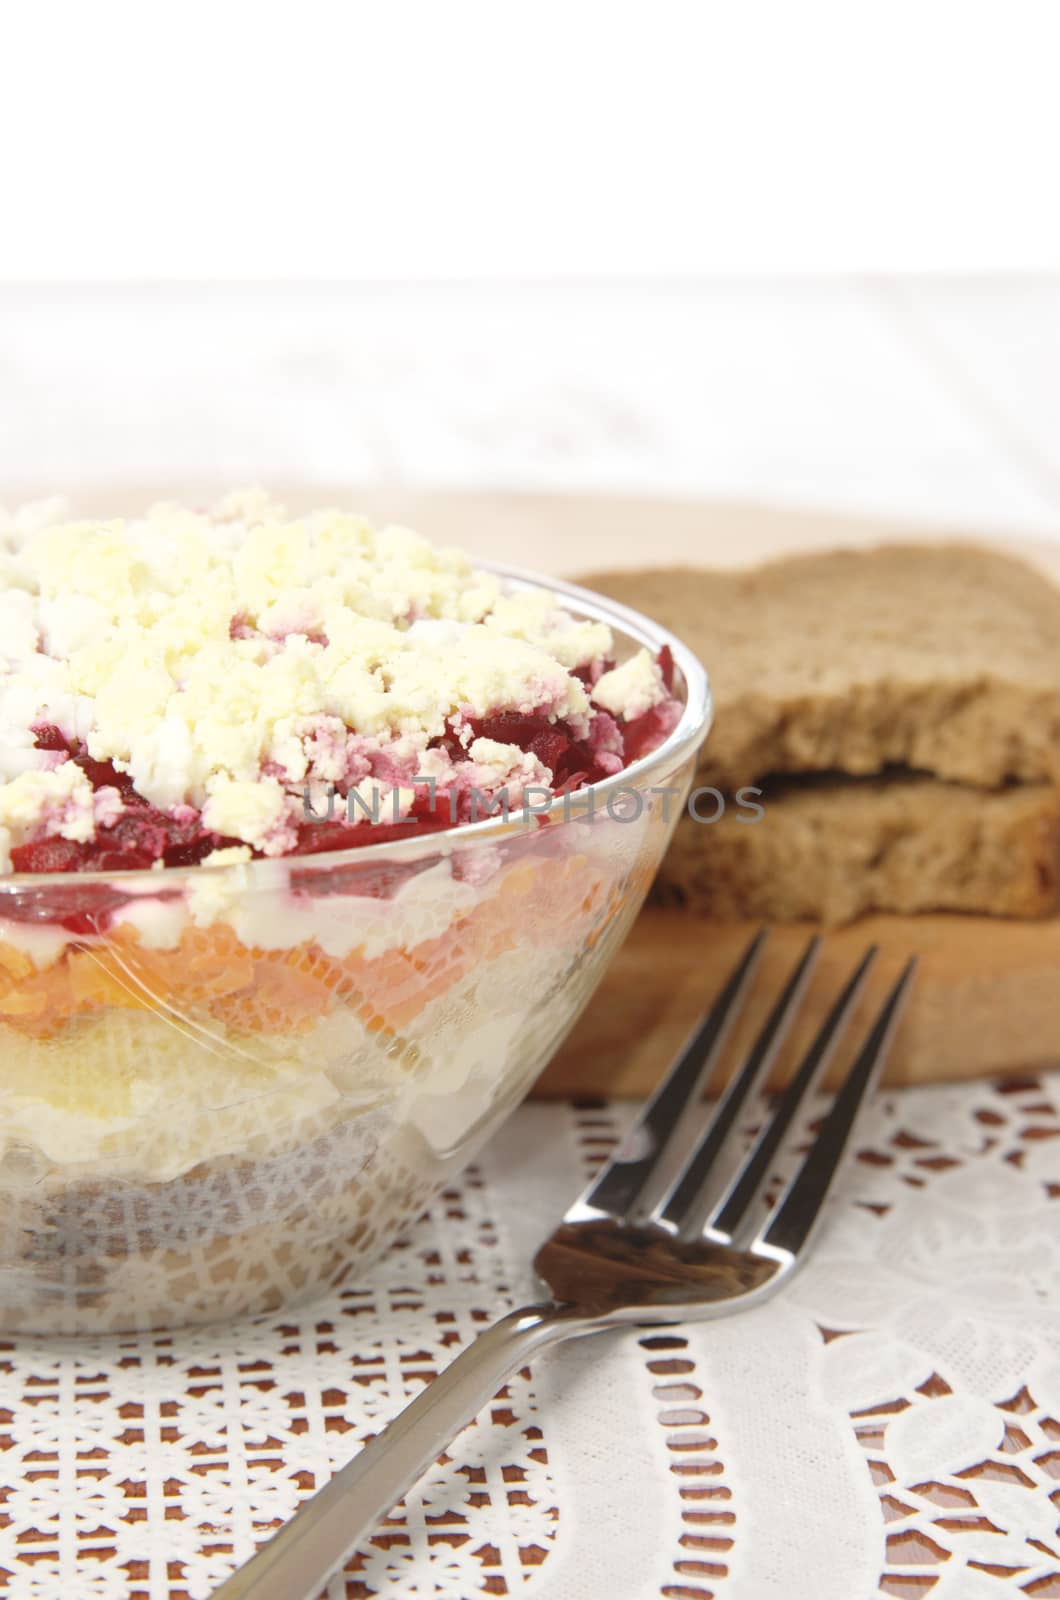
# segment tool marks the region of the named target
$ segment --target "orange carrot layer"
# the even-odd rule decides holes
[[[484,959],[523,947],[537,947],[560,938],[593,942],[623,900],[605,869],[582,855],[520,864],[510,868],[494,893],[436,938],[367,959],[361,946],[342,958],[326,954],[314,942],[279,951],[243,945],[227,923],[187,928],[174,949],[144,947],[137,929],[120,922],[104,941],[71,944],[56,963],[40,970],[16,947],[0,942],[0,1022],[34,1037],[53,1037],[75,1019],[112,1008],[139,1009],[176,1017],[209,1018],[236,1032],[301,1033],[339,1005],[352,1008],[370,1029],[400,1032],[435,998],[445,993]]]

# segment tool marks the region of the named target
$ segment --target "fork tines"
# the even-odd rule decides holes
[[[720,1243],[791,1257],[804,1247],[834,1177],[859,1112],[879,1074],[915,972],[915,958],[908,961],[867,1032],[829,1112],[771,1214],[765,1211],[764,1195],[778,1158],[800,1110],[828,1067],[846,1031],[878,952],[869,948],[843,988],[746,1155],[729,1179],[721,1162],[744,1108],[765,1080],[800,1008],[820,951],[820,938],[810,939],[742,1064],[732,1077],[690,1154],[683,1158],[681,1135],[695,1111],[751,984],[768,933],[763,928],[749,944],[718,997],[647,1104],[619,1152],[566,1216],[570,1224],[605,1215],[615,1221],[656,1225],[686,1240],[706,1235]]]

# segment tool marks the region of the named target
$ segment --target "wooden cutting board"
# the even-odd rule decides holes
[[[850,1033],[862,1032],[910,954],[918,956],[918,977],[888,1062],[887,1082],[913,1083],[1025,1072],[1060,1064],[1060,917],[1032,923],[951,914],[918,917],[874,916],[826,932],[819,962],[799,1023],[778,1062],[773,1081],[780,1084],[870,943],[880,949],[875,969]],[[653,1086],[757,929],[751,923],[721,924],[649,907],[644,911],[610,967],[589,1006],[537,1084],[541,1095],[643,1095]],[[751,1001],[726,1053],[729,1064],[748,1047],[813,929],[804,923],[772,929]],[[837,1075],[850,1056],[841,1052],[834,1065]]]
[[[929,529],[843,515],[674,499],[462,492],[277,484],[276,493],[294,510],[334,502],[415,527],[437,542],[460,544],[475,554],[570,578],[587,571],[649,565],[743,566],[783,553],[895,540],[985,537],[982,531]],[[781,1077],[839,983],[871,941],[881,947],[876,976],[863,1010],[863,1019],[910,953],[920,956],[919,980],[890,1061],[890,1081],[913,1082],[1025,1070],[1060,1062],[1060,918],[1038,923],[942,915],[930,917],[872,917],[828,934],[801,1033],[795,1035],[777,1070]],[[753,931],[749,926],[715,924],[674,911],[648,910],[642,915],[585,1013],[539,1082],[539,1094],[641,1094],[651,1087]],[[168,483],[74,492],[70,497],[77,512],[137,511],[159,497],[204,504],[230,485]],[[773,992],[810,931],[805,925],[774,930],[748,1017],[732,1041],[734,1056],[763,1017],[766,993]],[[1060,546],[1003,540],[1005,545],[1060,582]],[[0,491],[0,504],[24,496]]]

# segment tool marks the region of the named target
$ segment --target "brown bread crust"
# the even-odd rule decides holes
[[[654,901],[722,919],[756,918],[784,922],[811,919],[834,926],[871,911],[895,912],[956,911],[1014,917],[1045,917],[1057,909],[1060,892],[1060,790],[1046,785],[1013,786],[997,791],[974,790],[923,776],[891,775],[861,780],[845,778],[765,783],[758,801],[761,817],[729,802],[720,820],[708,824],[682,817],[653,891]]]

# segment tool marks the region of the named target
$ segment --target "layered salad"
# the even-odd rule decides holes
[[[162,505],[139,520],[69,521],[36,507],[0,522],[0,1326],[105,1327],[171,1322],[275,1305],[362,1259],[414,1211],[541,1063],[595,982],[603,951],[629,920],[661,849],[660,807],[650,798],[633,817],[594,818],[579,801],[665,742],[681,716],[668,649],[632,648],[604,622],[575,615],[545,586],[512,585],[401,527],[379,528],[339,510],[292,518],[258,491],[242,491],[205,512]]]

